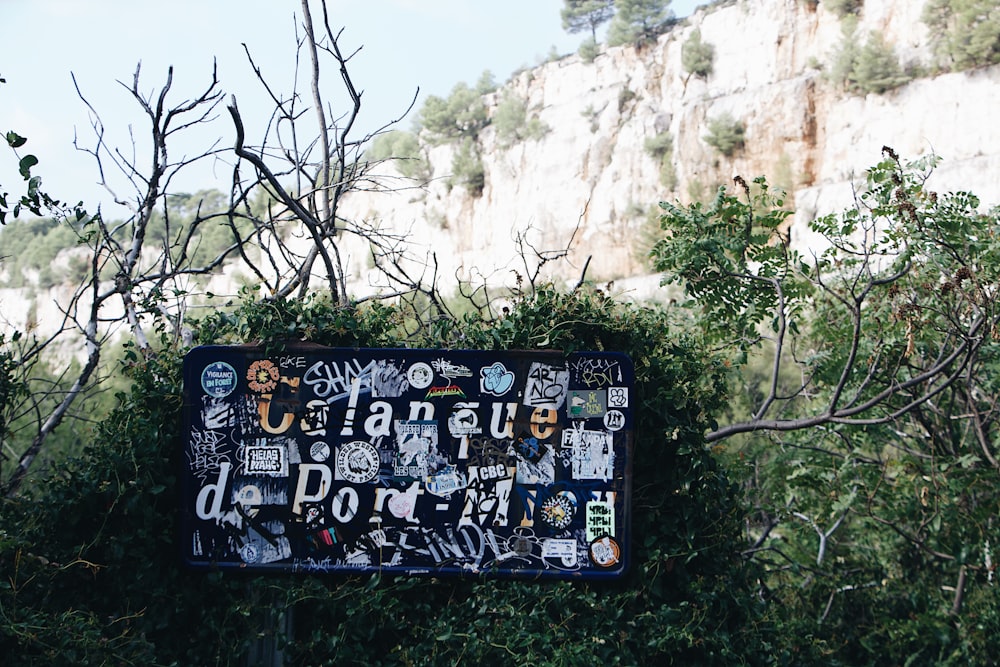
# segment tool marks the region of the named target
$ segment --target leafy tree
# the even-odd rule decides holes
[[[663,131],[652,137],[648,137],[644,142],[644,150],[660,164],[660,183],[672,191],[676,186],[676,176],[673,165],[673,137],[669,132]]]
[[[911,78],[903,70],[892,46],[886,43],[880,34],[872,32],[865,44],[859,44],[854,30],[855,22],[851,20],[844,23],[842,40],[835,55],[830,77],[846,90],[856,94],[881,94],[906,83]]]
[[[844,17],[850,15],[855,15],[859,13],[863,5],[863,0],[824,0],[824,5],[831,11],[840,17]]]
[[[496,91],[498,87],[493,73],[489,70],[484,70],[477,81],[475,91],[480,95],[486,95]]]
[[[508,147],[520,141],[539,139],[550,130],[534,113],[529,117],[526,100],[510,92],[505,92],[498,102],[493,114],[491,124],[496,130],[498,141],[502,147]]]
[[[595,44],[597,40],[596,32],[598,27],[611,19],[615,10],[615,0],[565,0],[564,6],[561,12],[562,28],[571,34],[590,30],[591,39]]]
[[[727,112],[709,120],[707,125],[708,133],[704,138],[707,143],[725,156],[730,157],[744,147],[745,125]]]
[[[452,174],[449,179],[449,185],[459,185],[465,188],[472,196],[477,197],[482,194],[485,184],[485,170],[478,144],[470,139],[464,139],[457,147],[452,160]]]
[[[592,63],[600,53],[600,48],[596,39],[589,38],[581,42],[577,53],[585,63]]]
[[[706,79],[712,71],[714,56],[714,46],[702,41],[700,29],[695,29],[682,46],[682,65],[687,72],[689,76],[697,76]]]
[[[536,582],[365,577],[246,577],[227,572],[187,574],[175,564],[175,524],[179,499],[175,480],[183,404],[180,371],[184,346],[171,338],[151,357],[131,346],[127,355],[131,389],[120,396],[121,405],[104,421],[83,458],[70,462],[34,493],[0,504],[0,561],[11,585],[0,588],[0,646],[6,658],[22,665],[63,663],[242,664],[248,639],[268,630],[257,614],[264,607],[294,614],[295,622],[284,651],[289,664],[351,663],[449,665],[461,660],[495,665],[515,650],[526,664],[588,664],[594,660],[667,664],[723,664],[763,661],[774,638],[750,589],[755,576],[736,556],[741,533],[736,491],[701,440],[709,416],[719,408],[725,368],[699,349],[698,336],[667,312],[622,305],[600,292],[584,289],[568,294],[543,287],[510,301],[507,315],[483,318],[474,310],[460,320],[444,318],[433,327],[408,330],[422,299],[342,308],[327,299],[257,301],[250,298],[193,324],[193,343],[302,339],[325,345],[353,347],[437,346],[488,349],[596,349],[612,346],[633,356],[638,373],[634,399],[639,406],[632,523],[634,567],[621,583],[566,582],[540,586]]]
[[[368,161],[377,162],[392,160],[396,169],[405,177],[418,180],[426,180],[429,176],[429,167],[421,151],[419,139],[415,133],[398,130],[393,130],[376,136],[365,156]]]
[[[474,138],[488,123],[487,109],[480,93],[459,82],[452,90],[447,99],[429,95],[419,113],[419,124],[428,134],[430,141],[437,143],[442,143],[467,137]]]
[[[811,227],[827,239],[828,248],[809,259],[790,248],[784,227],[789,211],[761,178],[751,187],[739,178],[735,197],[722,190],[711,206],[665,207],[665,235],[652,255],[669,280],[680,280],[700,313],[708,340],[728,350],[744,381],[724,420],[705,435],[709,442],[732,442],[735,463],[745,466],[753,520],[746,556],[764,566],[761,597],[774,601],[788,636],[810,637],[808,644],[794,642],[789,651],[816,650],[840,664],[927,662],[957,664],[988,663],[997,648],[997,589],[992,584],[992,528],[998,503],[995,405],[1000,397],[994,371],[1000,349],[996,338],[1000,248],[993,232],[1000,222],[1000,208],[982,213],[978,199],[968,193],[935,194],[925,186],[934,158],[906,165],[888,148],[883,161],[869,171],[856,208],[815,220]]]
[[[873,32],[858,54],[848,84],[853,89],[866,93],[881,94],[906,83],[911,77],[903,71],[893,48],[885,42],[881,35]]]
[[[639,45],[654,39],[668,27],[672,19],[673,14],[669,9],[670,0],[615,0],[615,14],[609,27],[608,42],[612,46],[630,43]]]
[[[1000,8],[991,0],[930,0],[924,7],[922,19],[929,29],[933,48],[940,61],[946,68],[960,70],[1000,63]]]

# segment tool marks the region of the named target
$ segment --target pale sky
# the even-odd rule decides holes
[[[118,81],[130,84],[138,62],[142,63],[140,90],[152,92],[164,84],[168,66],[174,65],[172,101],[177,104],[199,94],[209,83],[214,57],[225,96],[235,94],[247,125],[248,143],[261,136],[268,109],[261,87],[255,80],[241,43],[245,43],[275,89],[289,93],[295,65],[295,32],[301,10],[299,0],[0,0],[0,79],[0,132],[15,131],[29,140],[20,153],[32,153],[41,160],[34,173],[43,177],[44,190],[65,201],[82,200],[91,211],[103,202],[106,217],[116,217],[108,194],[97,186],[94,159],[73,149],[74,132],[82,142],[92,143],[89,112],[74,90],[71,71],[89,102],[98,110],[110,140],[122,149],[130,149],[129,127],[132,123],[141,143],[147,126],[135,102]],[[553,49],[560,54],[574,53],[585,35],[570,35],[561,29],[562,0],[329,0],[331,27],[344,29],[339,45],[345,54],[363,46],[349,65],[354,84],[363,91],[361,119],[366,129],[380,126],[402,115],[419,86],[419,103],[399,127],[408,129],[427,94],[446,96],[457,82],[475,83],[484,70],[490,70],[500,84],[519,68],[539,64]],[[174,149],[190,156],[216,139],[231,147],[233,128],[223,105],[218,118],[194,143]],[[22,192],[14,155],[0,145],[0,187],[12,194]],[[187,190],[216,186],[209,172],[181,186]],[[678,17],[688,15],[698,0],[675,0],[671,8]],[[331,66],[321,74],[326,87],[338,90],[338,73]],[[317,3],[313,2],[314,22],[322,22]],[[218,164],[216,176],[225,178],[225,165]]]

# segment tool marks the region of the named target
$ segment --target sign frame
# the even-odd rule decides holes
[[[203,346],[192,349],[184,359],[180,529],[182,561],[193,569],[236,569],[256,572],[381,573],[385,574],[573,579],[621,578],[630,562],[632,469],[635,418],[634,367],[627,355],[616,352],[501,351],[389,348],[338,348],[288,342],[280,346]]]

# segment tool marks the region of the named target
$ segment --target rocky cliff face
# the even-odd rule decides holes
[[[906,160],[934,151],[944,159],[930,185],[941,191],[965,188],[991,204],[1000,203],[1000,133],[993,118],[1000,95],[1000,66],[918,79],[883,95],[854,96],[839,89],[825,74],[842,39],[842,21],[833,13],[803,0],[743,0],[699,11],[649,46],[605,48],[591,63],[574,54],[519,74],[485,101],[494,112],[503,96],[517,96],[549,131],[539,139],[508,143],[489,125],[478,137],[486,177],[481,194],[448,185],[455,145],[425,146],[433,177],[424,187],[353,193],[342,202],[341,215],[404,235],[415,264],[431,260],[445,290],[457,280],[513,285],[516,272],[527,277],[551,251],[567,249],[565,261],[546,263],[541,276],[575,284],[585,267],[587,279],[616,282],[618,294],[640,298],[662,295],[655,276],[648,277],[644,257],[660,201],[706,199],[736,174],[748,179],[761,175],[792,193],[796,213],[791,231],[794,244],[815,245],[805,226],[814,216],[847,208],[857,176],[880,159],[882,145],[892,146]],[[930,63],[927,31],[920,18],[924,0],[865,0],[857,31],[861,39],[874,31],[892,45],[904,66]],[[57,326],[69,286],[47,291],[0,289],[0,300],[8,326],[25,331],[38,321],[44,330]],[[374,292],[381,276],[372,268],[366,239],[344,235],[349,287],[358,295]],[[727,158],[705,141],[709,121],[726,113],[745,124],[745,147]],[[680,63],[682,47],[696,29],[715,50],[713,72],[705,79],[689,76]],[[216,294],[235,294],[245,271],[231,265],[208,286]],[[665,166],[645,149],[647,139],[666,133],[673,143]],[[380,166],[390,188],[401,183],[390,162]]]
[[[521,251],[569,248],[568,263],[553,264],[551,277],[575,280],[590,257],[587,277],[603,281],[644,274],[642,242],[652,223],[651,211],[660,200],[687,202],[707,197],[737,174],[749,180],[761,174],[793,194],[796,213],[792,234],[796,243],[810,244],[804,225],[817,214],[840,210],[850,204],[854,180],[881,158],[882,145],[892,146],[906,160],[934,151],[944,159],[933,180],[936,189],[970,189],[987,202],[1000,203],[1000,134],[989,118],[1000,96],[1000,67],[922,78],[882,95],[855,96],[843,91],[824,75],[842,38],[842,22],[834,13],[799,0],[744,0],[699,11],[650,46],[605,48],[590,64],[575,54],[519,74],[487,100],[494,110],[504,94],[519,96],[549,131],[542,138],[505,145],[490,126],[478,136],[486,179],[481,195],[447,185],[454,146],[428,148],[433,177],[424,190],[352,194],[343,204],[344,217],[366,219],[408,233],[419,253],[435,253],[440,275],[474,279],[477,273],[509,282],[512,267],[524,273]],[[865,0],[856,35],[862,40],[873,32],[893,46],[903,66],[926,66],[930,61],[927,31],[920,19],[923,0]],[[727,113],[745,126],[745,147],[727,158],[705,142],[708,122]],[[715,49],[713,72],[705,79],[689,76],[680,63],[682,46],[695,29]],[[647,138],[669,132],[673,147],[666,168],[643,147]],[[350,268],[356,285],[366,285],[365,249],[357,247]]]

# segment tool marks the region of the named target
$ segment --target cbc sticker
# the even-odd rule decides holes
[[[223,398],[233,392],[236,387],[237,381],[237,375],[235,370],[229,363],[218,361],[210,364],[203,369],[201,376],[201,385],[204,392],[210,396],[217,398]]]
[[[338,448],[336,466],[339,478],[354,483],[367,483],[377,476],[379,469],[379,453],[370,443],[363,441],[353,441]]]

